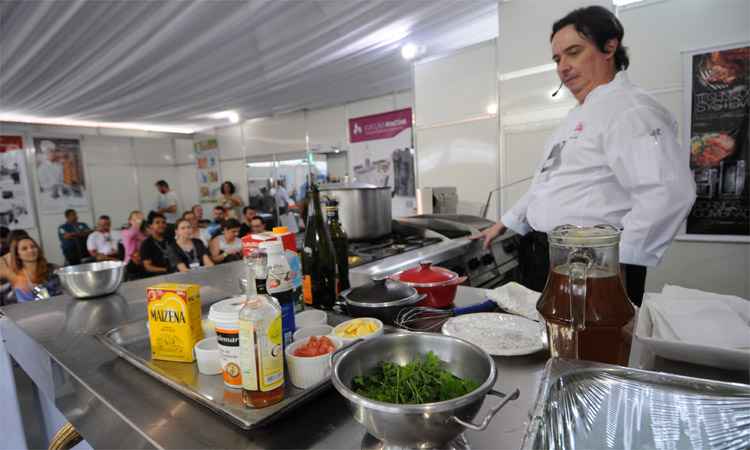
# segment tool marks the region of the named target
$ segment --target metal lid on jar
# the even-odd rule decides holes
[[[612,246],[618,244],[620,240],[621,231],[612,225],[605,224],[590,226],[579,226],[566,224],[557,227],[548,235],[549,243],[553,245],[584,247],[593,247]]]

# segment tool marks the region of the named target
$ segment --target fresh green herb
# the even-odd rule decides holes
[[[389,362],[382,362],[371,374],[353,377],[352,389],[358,394],[377,401],[400,404],[414,404],[429,403],[447,400],[462,396],[476,389],[480,385],[472,380],[457,377],[443,368],[443,363],[433,352],[429,352],[423,359],[418,359],[404,366]]]

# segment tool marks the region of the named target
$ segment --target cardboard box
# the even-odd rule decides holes
[[[184,362],[194,362],[193,348],[196,343],[204,337],[201,325],[201,311],[200,286],[195,284],[163,283],[147,288],[148,316],[152,358],[162,360]]]

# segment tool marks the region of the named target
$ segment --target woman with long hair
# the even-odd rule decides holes
[[[176,238],[173,247],[173,254],[174,260],[171,264],[181,272],[187,272],[192,269],[204,266],[209,267],[215,265],[208,254],[208,250],[201,239],[193,237],[193,230],[192,225],[189,220],[184,218],[177,221],[176,226]]]
[[[225,181],[221,186],[221,197],[219,200],[218,204],[224,207],[228,213],[230,218],[240,219],[241,215],[241,211],[243,203],[239,195],[236,195],[236,186],[230,181]]]
[[[19,303],[32,301],[61,294],[59,279],[53,273],[54,267],[48,263],[41,249],[33,238],[27,237],[14,242],[11,249],[12,259],[12,273],[11,282],[15,292],[16,298]]]

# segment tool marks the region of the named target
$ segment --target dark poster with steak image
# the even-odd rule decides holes
[[[748,163],[750,150],[750,137],[748,133],[748,119],[750,115],[750,46],[692,55],[692,103],[690,137],[691,155],[690,165],[695,177],[697,192],[696,202],[687,220],[687,234],[737,235],[750,236],[750,167]]]

